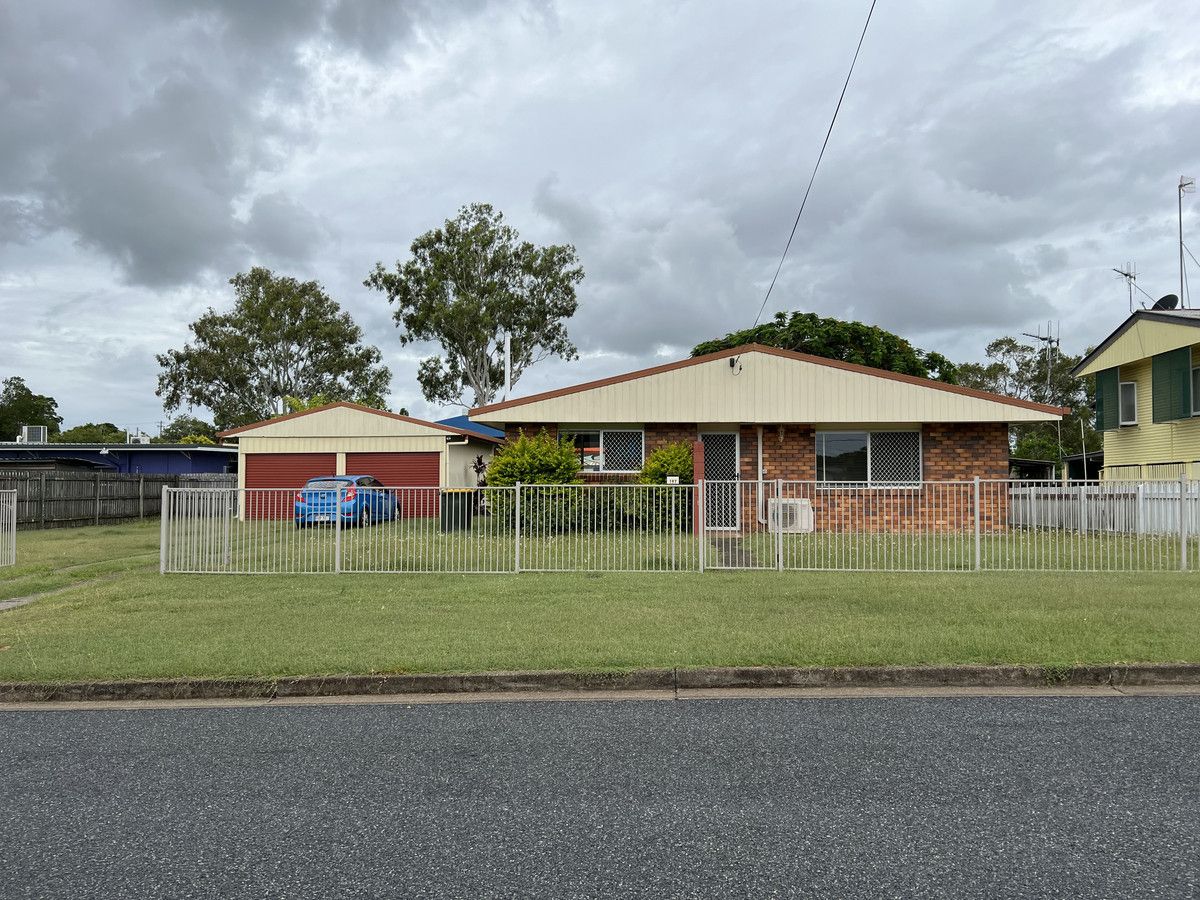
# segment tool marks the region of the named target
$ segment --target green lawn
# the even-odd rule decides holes
[[[0,613],[0,680],[41,680],[539,669],[608,670],[669,666],[1002,663],[1056,664],[1200,660],[1200,581],[1175,573],[1098,575],[1001,573],[913,574],[730,572],[641,574],[203,576],[157,575],[157,524],[18,533],[18,567],[0,571],[0,598],[68,587],[28,605]]]

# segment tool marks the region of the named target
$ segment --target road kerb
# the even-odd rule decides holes
[[[33,703],[240,700],[274,701],[287,698],[404,696],[409,695],[521,695],[551,692],[617,694],[634,691],[672,691],[679,695],[708,690],[806,688],[1025,688],[1111,686],[1116,689],[1200,685],[1200,663],[1169,663],[1093,666],[768,667],[717,667],[686,669],[647,669],[624,672],[572,672],[566,671],[302,676],[279,678],[136,680],[62,683],[0,683],[0,703]]]

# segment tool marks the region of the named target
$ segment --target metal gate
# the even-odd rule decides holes
[[[15,541],[17,518],[17,490],[0,490],[0,567],[14,565],[16,560],[16,546]]]

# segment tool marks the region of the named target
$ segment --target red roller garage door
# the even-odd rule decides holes
[[[425,488],[411,491],[400,490],[396,492],[402,517],[415,517],[434,516],[438,514],[438,491],[430,489],[440,486],[440,452],[378,452],[374,453],[348,453],[346,460],[346,470],[349,475],[372,475],[390,488]]]
[[[294,491],[300,488],[309,478],[336,474],[336,453],[267,453],[263,454],[248,454],[244,457],[245,473],[245,488],[250,489],[276,489],[252,491],[247,495],[246,516],[252,519],[291,519],[294,513]]]

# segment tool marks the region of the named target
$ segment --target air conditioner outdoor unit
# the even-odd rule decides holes
[[[770,532],[797,533],[811,533],[814,529],[814,518],[811,500],[804,499],[770,498],[768,510],[768,523]]]
[[[35,425],[33,426],[22,426],[20,435],[17,439],[19,443],[36,444],[48,443],[48,427],[41,425]]]

